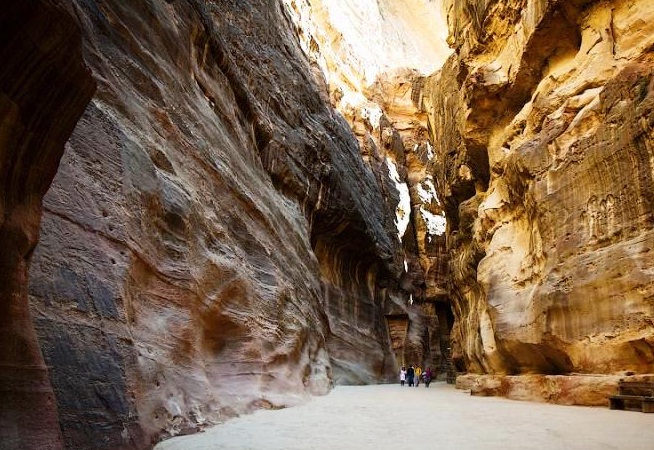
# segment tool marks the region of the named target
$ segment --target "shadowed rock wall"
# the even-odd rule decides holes
[[[56,403],[30,314],[28,296],[28,268],[39,234],[42,200],[57,170],[65,143],[93,93],[94,84],[82,61],[79,30],[68,13],[54,2],[27,0],[4,4],[0,10],[0,150],[0,405],[0,448],[8,450],[62,449],[63,445],[58,420]]]
[[[436,176],[448,216],[453,288],[455,356],[460,366],[473,373],[651,373],[654,362],[654,285],[650,266],[653,257],[652,186],[653,33],[654,5],[647,0],[585,1],[532,1],[476,1],[448,2],[449,40],[458,53],[426,84],[426,107],[431,109],[431,130],[441,163]]]
[[[145,448],[161,436],[198,430],[210,423],[258,408],[280,407],[301,401],[309,394],[325,394],[335,382],[369,382],[390,379],[396,369],[384,316],[390,303],[405,301],[397,286],[403,263],[395,226],[395,196],[387,169],[364,164],[356,139],[345,120],[325,103],[326,94],[316,83],[281,1],[92,1],[72,1],[83,31],[85,59],[98,83],[98,91],[68,143],[62,165],[45,200],[41,241],[33,256],[30,290],[33,313],[59,404],[64,440],[71,449]]]

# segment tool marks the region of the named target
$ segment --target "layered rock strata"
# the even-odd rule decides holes
[[[392,2],[364,2],[345,0],[328,3],[316,0],[287,0],[288,6],[302,47],[309,59],[315,76],[328,92],[331,103],[346,119],[358,138],[364,160],[377,172],[389,172],[400,196],[391,198],[392,188],[387,191],[390,201],[395,204],[397,234],[402,243],[405,265],[400,284],[406,301],[393,303],[386,314],[396,360],[406,364],[416,363],[439,366],[448,341],[447,266],[445,247],[443,209],[436,195],[432,173],[434,153],[428,139],[426,113],[419,109],[419,94],[424,75],[440,66],[449,53],[439,35],[445,28],[438,26],[441,19],[438,6],[421,0]]]
[[[86,61],[98,83],[98,90],[68,143],[62,165],[45,200],[43,226],[31,269],[30,294],[36,325],[57,396],[64,438],[70,448],[142,449],[163,436],[191,431],[253,409],[282,407],[302,401],[309,394],[325,394],[335,382],[373,382],[394,379],[397,363],[390,347],[386,314],[397,305],[402,309],[409,295],[400,285],[405,262],[395,223],[398,194],[386,164],[366,164],[348,123],[328,103],[328,91],[317,79],[302,49],[287,11],[280,1],[217,2],[194,0],[179,2],[71,1],[82,26]]]
[[[479,1],[447,2],[451,43],[457,51],[442,70],[428,81],[424,97],[440,165],[436,175],[448,218],[448,248],[452,256],[455,356],[459,368],[475,373],[516,374],[526,373],[559,374],[572,372],[606,374],[653,372],[654,362],[654,287],[651,268],[653,238],[651,194],[652,184],[653,33],[654,4],[646,0],[586,1],[573,2],[534,0],[517,2]]]
[[[82,60],[79,30],[68,12],[53,2],[33,0],[6,3],[0,11],[0,159],[0,404],[0,447],[7,450],[63,449],[63,443],[59,427],[56,403],[30,314],[28,296],[28,268],[39,234],[42,200],[54,176],[64,149],[64,145],[93,93],[94,83]]]

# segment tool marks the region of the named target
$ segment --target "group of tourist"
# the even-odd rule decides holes
[[[405,382],[410,387],[415,385],[417,388],[422,380],[427,388],[429,385],[433,377],[432,371],[430,367],[427,367],[423,373],[422,368],[419,366],[410,365],[408,369],[404,366],[401,367],[400,374],[400,382],[401,386],[405,386]]]

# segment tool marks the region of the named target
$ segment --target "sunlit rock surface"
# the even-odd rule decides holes
[[[445,181],[441,189],[448,220],[448,246],[452,253],[455,355],[459,368],[478,373],[647,373],[654,367],[654,285],[651,266],[654,238],[652,216],[652,139],[653,78],[654,4],[646,0],[561,2],[541,0],[517,2],[448,2],[449,42],[458,52],[426,83],[425,106],[431,113],[430,123],[440,164],[435,177]]]
[[[345,84],[359,92],[374,82],[380,74],[403,68],[413,68],[426,75],[440,68],[443,62],[452,52],[446,43],[447,31],[444,12],[440,3],[428,0],[282,0],[286,4],[298,31],[298,35],[306,52],[310,55],[311,61],[321,68],[329,83]]]
[[[425,75],[440,67],[451,51],[445,44],[446,27],[440,4],[426,1],[373,2],[286,0],[301,44],[308,56],[318,83],[324,85],[331,103],[347,120],[359,140],[364,160],[376,171],[388,172],[398,192],[397,198],[390,188],[384,193],[395,206],[397,237],[402,240],[405,272],[402,276],[401,288],[409,298],[403,305],[395,303],[389,312],[388,321],[393,337],[393,348],[398,360],[406,364],[417,363],[435,366],[443,363],[442,352],[446,350],[448,329],[451,319],[446,293],[447,273],[447,256],[445,250],[445,222],[443,207],[437,197],[432,173],[435,153],[428,139],[426,111],[420,109],[420,94]]]
[[[480,375],[469,374],[458,376],[456,380],[456,388],[464,390],[469,390],[471,395],[480,396],[501,396],[516,400],[536,402],[543,402],[566,405],[574,405],[608,407],[608,397],[617,394],[617,383],[622,379],[633,381],[651,381],[651,377],[624,377],[620,375],[582,375],[578,374],[566,375],[541,375],[537,374],[512,376],[508,375]]]

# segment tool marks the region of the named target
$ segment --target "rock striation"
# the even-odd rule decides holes
[[[311,63],[315,77],[328,93],[330,102],[347,120],[359,141],[364,161],[385,178],[387,172],[399,195],[395,196],[392,186],[384,187],[383,193],[395,207],[397,235],[402,241],[405,268],[399,284],[407,300],[390,304],[386,316],[396,359],[405,364],[418,363],[437,367],[443,362],[442,350],[446,350],[451,319],[447,302],[447,256],[444,237],[445,223],[442,206],[437,197],[432,176],[434,153],[428,138],[426,112],[419,109],[420,91],[424,76],[438,67],[451,52],[445,48],[445,36],[439,37],[446,28],[437,26],[444,22],[438,5],[426,1],[366,2],[352,1],[324,2],[317,0],[288,0],[287,4],[301,44]]]
[[[258,408],[278,408],[302,402],[309,395],[326,393],[334,383],[367,383],[394,379],[398,361],[390,344],[388,314],[405,310],[414,282],[405,283],[405,251],[396,226],[399,194],[385,159],[366,162],[350,123],[330,105],[330,91],[304,51],[290,11],[282,1],[87,2],[69,1],[81,25],[85,59],[99,88],[70,138],[59,170],[46,197],[40,238],[30,268],[30,299],[37,332],[56,393],[65,445],[77,449],[141,449],[166,436],[189,432]],[[411,357],[423,356],[429,339],[417,325],[408,332],[419,345]],[[414,322],[420,325],[424,313],[413,307]],[[404,146],[393,149],[404,158]]]
[[[457,50],[441,71],[428,79],[423,96],[439,161],[436,177],[448,220],[448,249],[451,254],[455,357],[459,369],[475,373],[506,374],[594,374],[649,373],[654,366],[653,284],[651,267],[653,237],[651,197],[652,174],[653,38],[651,27],[654,5],[647,0],[585,1],[534,1],[446,1],[451,44]]]

